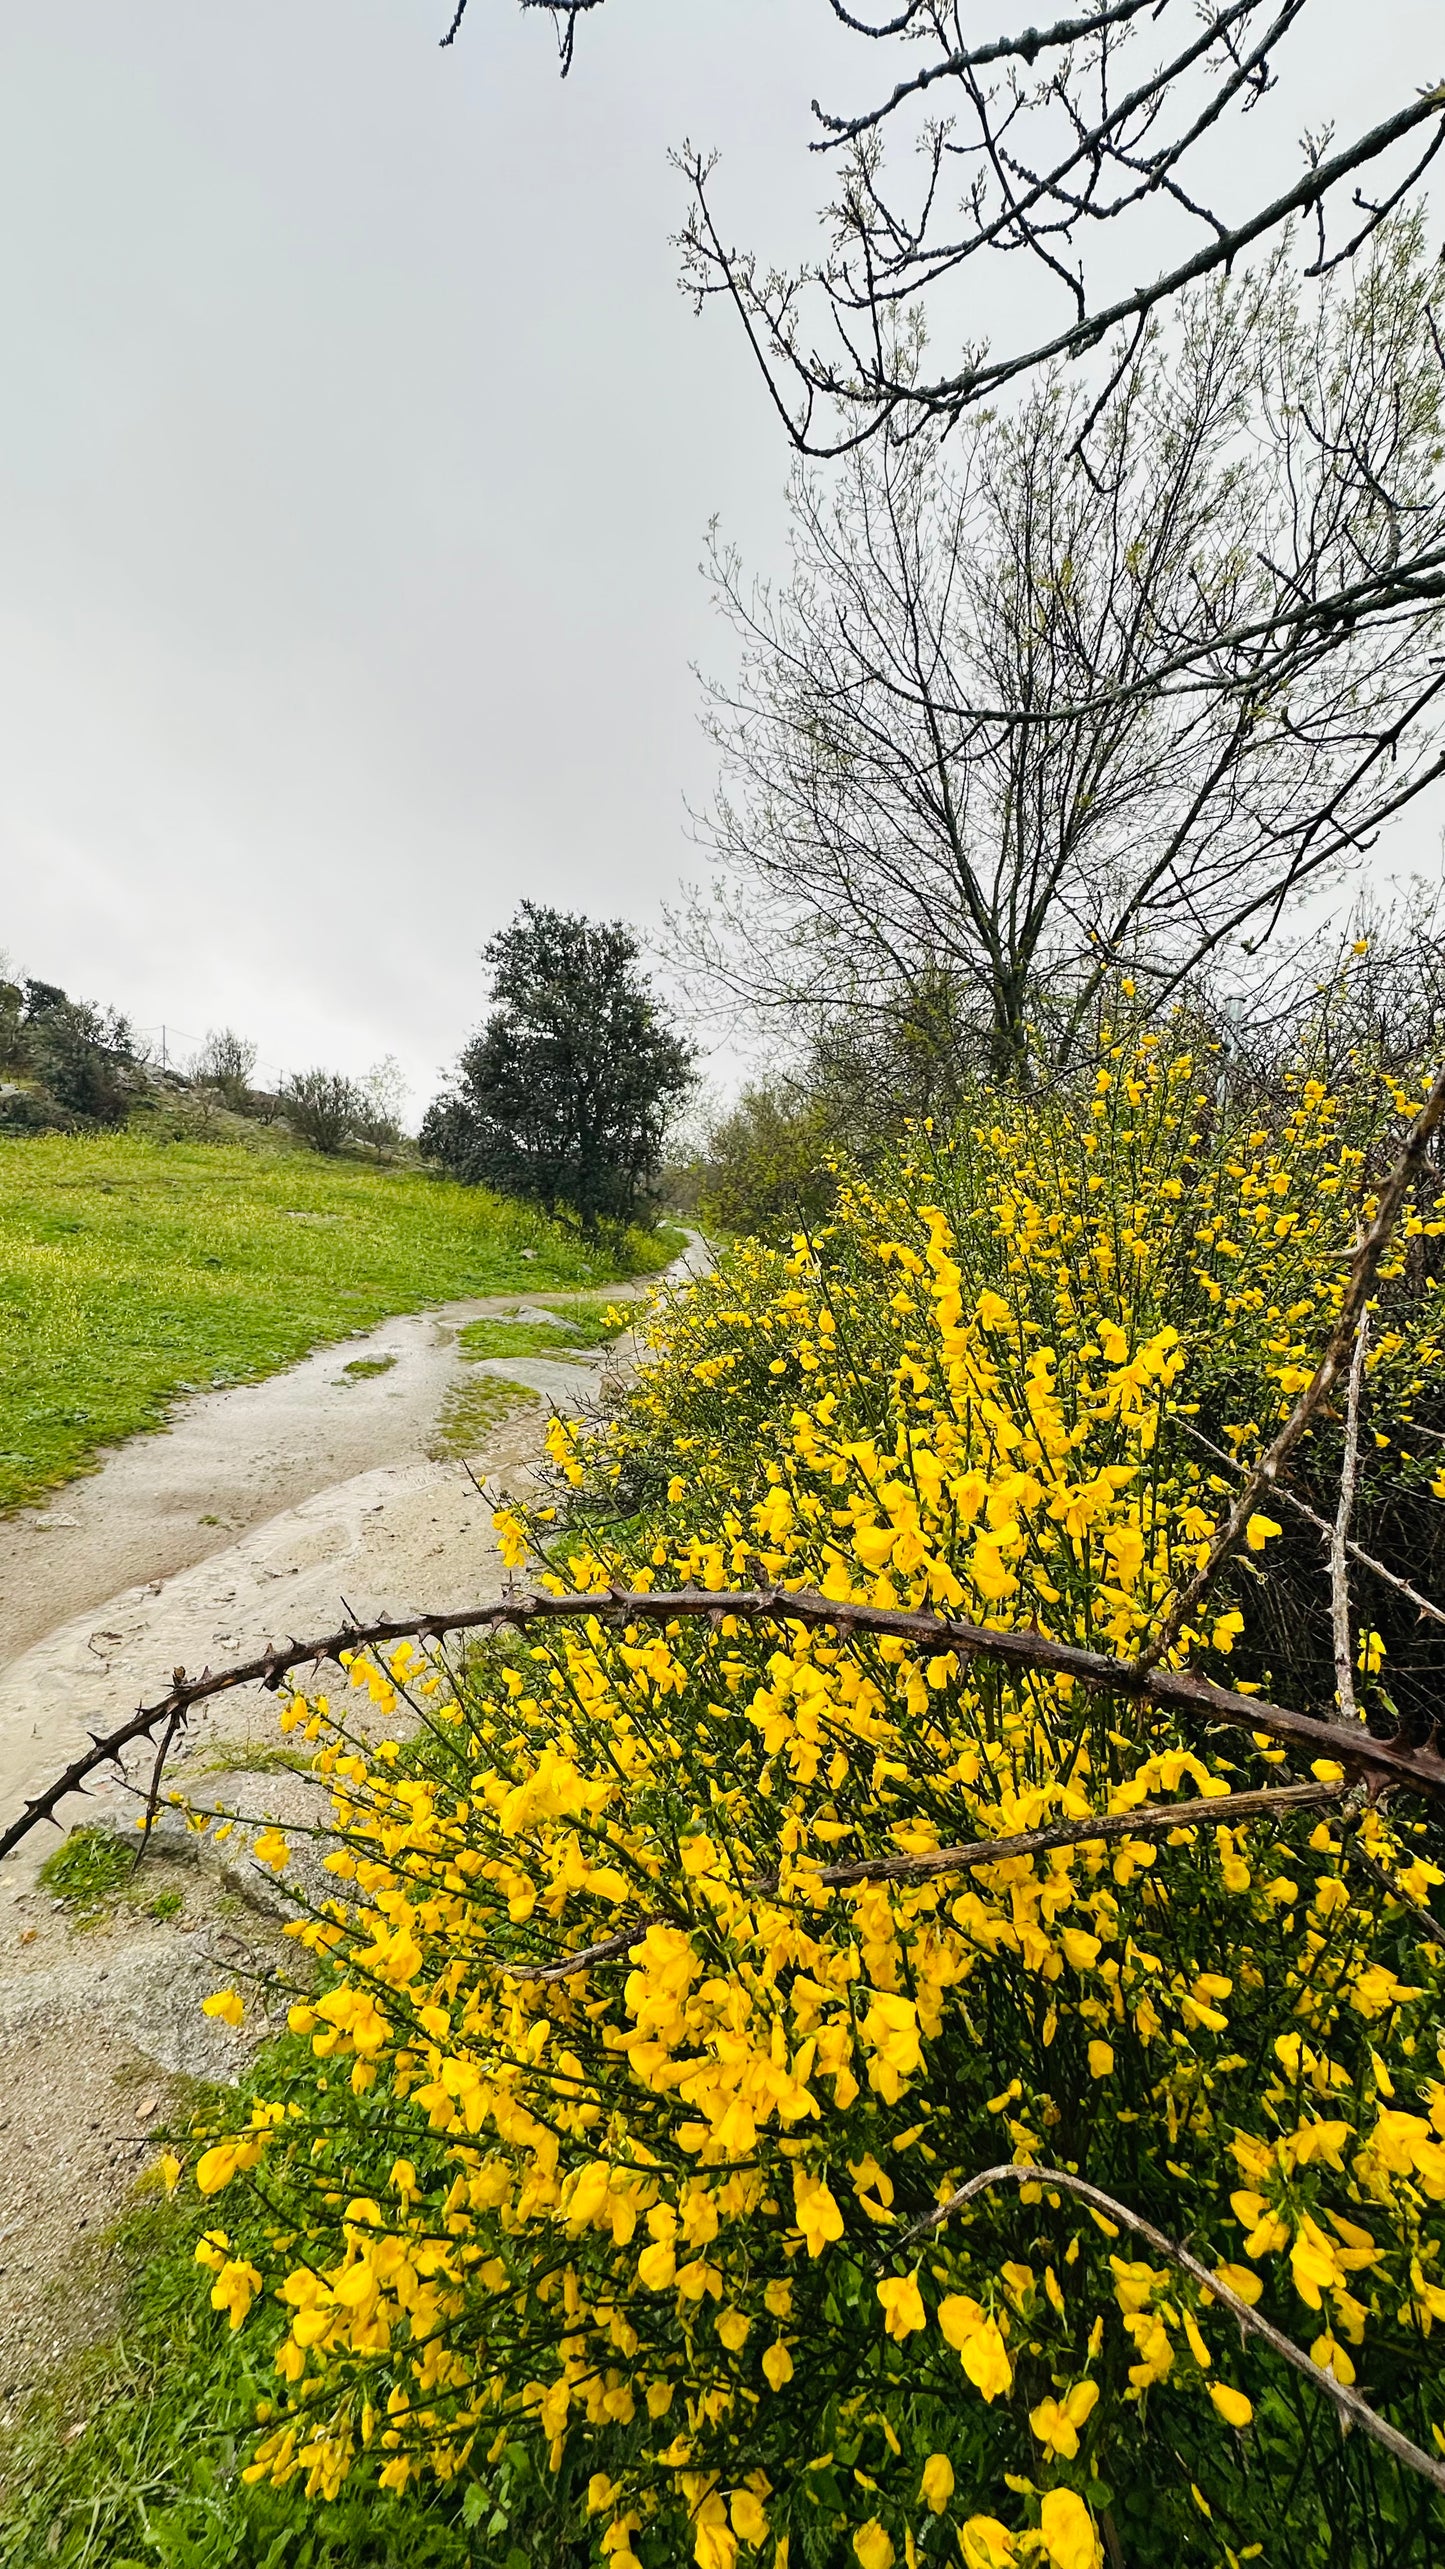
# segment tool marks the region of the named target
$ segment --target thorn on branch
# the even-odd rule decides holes
[[[926,1611],[877,1607],[825,1597],[815,1590],[774,1587],[716,1592],[628,1591],[616,1588],[542,1596],[520,1591],[493,1604],[449,1614],[432,1612],[378,1621],[262,1656],[176,1688],[160,1703],[144,1708],[75,1761],[0,1834],[1,1858],[101,1765],[134,1741],[216,1695],[262,1679],[274,1659],[284,1671],[311,1661],[338,1660],[343,1649],[372,1648],[414,1638],[424,1624],[435,1639],[506,1624],[610,1618],[656,1622],[721,1613],[750,1623],[772,1622],[895,1637],[924,1649],[997,1663],[1016,1676],[1067,1676],[1088,1689],[1151,1705],[1188,1723],[1265,1733],[1298,1754],[1338,1760],[1378,1788],[1399,1787],[1445,1800],[1445,1758],[1434,1745],[1379,1740],[1365,1724],[1351,1732],[1262,1698],[1238,1694],[1190,1671],[1115,1660],[1033,1630],[1001,1630]]]

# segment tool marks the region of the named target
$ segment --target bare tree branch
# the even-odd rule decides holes
[[[1332,1640],[1336,1679],[1338,1717],[1342,1723],[1353,1723],[1359,1718],[1353,1679],[1353,1657],[1348,1564],[1348,1535],[1353,1512],[1358,1471],[1360,1399],[1368,1337],[1368,1309],[1362,1309],[1356,1326],[1354,1355],[1350,1367],[1344,1449],[1336,1515],[1332,1531],[1330,1552]]]
[[[1182,310],[1174,346],[1143,349],[1100,402],[1051,380],[1010,419],[969,419],[947,464],[929,445],[879,441],[823,478],[794,477],[792,570],[781,584],[747,584],[737,554],[714,539],[709,562],[718,604],[741,645],[736,675],[707,689],[723,787],[697,833],[722,870],[716,895],[670,921],[671,953],[700,998],[804,1025],[902,1007],[926,979],[949,983],[995,1074],[1016,1072],[1027,1036],[1066,1059],[1107,977],[1134,970],[1165,997],[1231,941],[1263,942],[1297,894],[1359,860],[1379,829],[1445,773],[1438,736],[1445,612],[1415,604],[1400,625],[1367,623],[1349,635],[1309,620],[1341,563],[1384,547],[1406,499],[1445,541],[1426,261],[1415,236],[1382,242],[1367,274],[1307,312],[1283,275],[1212,292]]]
[[[1361,129],[1341,56],[1336,110],[1301,137],[1290,91],[1332,38],[1310,0],[1097,0],[1042,27],[964,29],[959,8],[916,0],[873,22],[841,0],[827,0],[824,21],[868,47],[864,102],[842,110],[814,101],[815,143],[838,172],[823,245],[812,258],[777,267],[729,243],[714,212],[714,158],[688,145],[679,157],[693,197],[683,241],[685,281],[699,302],[718,293],[733,305],[788,436],[802,454],[840,456],[868,439],[954,426],[965,412],[1057,365],[1086,360],[1126,332],[1170,315],[1201,282],[1238,274],[1252,254],[1298,239],[1309,275],[1324,276],[1358,251],[1401,204],[1416,204],[1445,139],[1443,63],[1424,54],[1402,73],[1391,111]],[[1320,590],[1321,615],[1372,617],[1393,611],[1400,578],[1445,595],[1427,537],[1404,525],[1397,555]],[[958,287],[996,268],[1008,259],[1008,305],[1020,316],[996,349],[982,335]],[[600,0],[555,0],[565,69],[582,9]],[[919,358],[927,343],[952,342],[958,360],[926,375]],[[879,83],[879,66],[906,47],[896,79]],[[1106,284],[1121,272],[1140,281],[1122,295]],[[1019,290],[1018,268],[1037,279],[1039,295]]]
[[[1071,2171],[1044,2164],[1008,2163],[982,2170],[890,2244],[890,2264],[916,2239],[928,2235],[982,2193],[1004,2185],[1045,2187],[1069,2194],[1121,2224],[1205,2289],[1246,2334],[1255,2336],[1334,2404],[1343,2419],[1383,2446],[1398,2461],[1439,2488],[1445,2489],[1445,2460],[1426,2453],[1376,2412],[1358,2393],[1315,2364],[1313,2358],[1247,2304],[1189,2250],[1130,2207]]]

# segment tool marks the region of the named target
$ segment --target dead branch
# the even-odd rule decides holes
[[[1348,1557],[1396,1590],[1425,1617],[1445,1626],[1445,1611],[1351,1538],[1344,1545]],[[1332,1525],[1282,1480],[1276,1486],[1275,1495],[1329,1540],[1332,1536]],[[1176,1413],[1175,1421],[1217,1460],[1243,1479],[1248,1468],[1206,1436],[1193,1422]]]
[[[1376,2412],[1358,2393],[1318,2367],[1310,2356],[1237,2296],[1189,2250],[1124,2203],[1072,2173],[1052,2166],[1011,2163],[988,2168],[973,2177],[892,2243],[893,2261],[916,2239],[936,2230],[951,2214],[983,2192],[1003,2184],[1047,2186],[1068,2193],[1120,2223],[1200,2284],[1236,2321],[1242,2332],[1254,2335],[1334,2403],[1343,2421],[1355,2426],[1390,2452],[1395,2459],[1445,2491],[1445,2461],[1426,2453]]]
[[[1379,1788],[1395,1787],[1445,1800],[1445,1759],[1432,1744],[1411,1748],[1315,1719],[1269,1701],[1220,1687],[1191,1671],[1116,1660],[1049,1637],[1034,1627],[1006,1631],[959,1618],[827,1598],[814,1590],[761,1587],[744,1591],[608,1591],[558,1595],[523,1593],[471,1610],[384,1619],[265,1653],[230,1669],[178,1681],[166,1697],[91,1744],[0,1833],[0,1858],[7,1854],[97,1770],[160,1725],[223,1693],[256,1683],[274,1690],[292,1670],[412,1639],[425,1643],[457,1633],[544,1621],[610,1620],[667,1622],[691,1617],[732,1618],[751,1623],[775,1621],[836,1630],[841,1640],[858,1631],[897,1637],[935,1653],[951,1650],[1003,1666],[1016,1675],[1063,1676],[1090,1690],[1116,1694],[1204,1728],[1216,1724],[1266,1735],[1302,1756],[1337,1760]]]
[[[1347,1549],[1349,1528],[1353,1512],[1358,1471],[1360,1401],[1368,1334],[1368,1309],[1360,1311],[1349,1378],[1345,1443],[1337,1508],[1330,1544],[1331,1610],[1338,1717],[1342,1723],[1356,1722],[1359,1716],[1354,1686],[1350,1599]]]
[[[1138,1835],[1148,1837],[1198,1825],[1233,1826],[1342,1799],[1349,1788],[1343,1784],[1319,1783],[1193,1799],[1171,1806],[1142,1805],[1133,1811],[1102,1814],[1004,1838],[980,1840],[913,1856],[887,1856],[816,1869],[806,1880],[830,1888],[852,1887],[869,1882],[917,1879],[958,1871],[985,1870],[996,1864],[1072,1846]],[[674,1917],[641,1917],[609,1937],[545,1965],[517,1965],[498,1959],[497,1968],[510,1980],[542,1984],[555,1983],[624,1953],[654,1925],[676,1925]],[[748,1892],[765,1897],[777,1890],[781,1878],[775,1870],[748,1883]],[[1392,1898],[1405,1899],[1384,1876]]]

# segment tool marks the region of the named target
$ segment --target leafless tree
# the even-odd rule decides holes
[[[408,1094],[407,1082],[396,1057],[389,1054],[372,1066],[359,1088],[361,1107],[357,1125],[358,1137],[379,1153],[400,1143],[402,1134],[402,1118]]]
[[[749,587],[736,555],[715,545],[710,568],[742,647],[737,678],[710,690],[710,725],[723,759],[725,788],[702,835],[719,860],[719,896],[674,923],[679,954],[752,1011],[800,1030],[849,1006],[914,1010],[923,985],[960,990],[997,1073],[1018,1068],[1030,1019],[1048,1018],[1051,1048],[1066,1059],[1105,976],[1127,965],[1160,1000],[1232,943],[1261,944],[1299,891],[1357,860],[1383,822],[1445,771],[1437,718],[1445,693],[1445,610],[1368,620],[1343,633],[1299,626],[1281,649],[1279,603],[1338,584],[1349,563],[1378,549],[1402,508],[1444,535],[1439,390],[1418,221],[1389,226],[1358,263],[1301,294],[1282,251],[1255,280],[1211,280],[1181,300],[1172,332],[1148,336],[1101,407],[1055,370],[1008,417],[972,412],[949,443],[888,435],[857,448],[825,479],[805,466],[795,476],[792,573],[780,588]]]
[[[836,175],[820,256],[790,269],[731,246],[716,209],[712,159],[689,144],[678,155],[693,197],[684,238],[685,274],[699,300],[722,295],[737,311],[789,436],[804,454],[837,453],[887,427],[896,436],[944,426],[1057,362],[1094,358],[1094,386],[1129,364],[1150,321],[1206,276],[1227,275],[1293,227],[1315,277],[1350,259],[1391,211],[1415,198],[1445,139],[1445,58],[1419,61],[1390,113],[1363,130],[1351,110],[1352,51],[1339,48],[1337,116],[1282,156],[1261,107],[1273,90],[1286,111],[1306,60],[1320,61],[1325,33],[1321,0],[1084,0],[1045,26],[980,28],[964,0],[902,0],[874,11],[843,0],[817,0],[820,20],[854,38],[867,68],[864,100],[839,112],[814,104],[815,150]],[[1333,587],[1274,598],[1275,635],[1287,655],[1301,627],[1329,636],[1343,619],[1392,614],[1445,594],[1445,548],[1436,529],[1397,509],[1379,548],[1339,568]],[[979,327],[988,285],[1004,262],[1016,329],[996,348]],[[579,24],[602,0],[520,0],[550,13],[567,70]],[[1393,10],[1385,0],[1359,41],[1389,42]],[[459,0],[444,42],[459,33],[468,0]],[[929,339],[948,350],[942,368],[926,361]]]

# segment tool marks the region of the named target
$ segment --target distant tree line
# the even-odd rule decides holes
[[[655,1213],[670,1127],[695,1078],[693,1046],[669,1027],[640,962],[639,941],[626,926],[523,902],[513,921],[482,949],[491,973],[491,1011],[460,1056],[453,1079],[426,1112],[420,1138],[422,1156],[454,1179],[528,1201],[594,1231]],[[258,1046],[234,1025],[213,1027],[183,1073],[148,1061],[127,1020],[38,979],[8,979],[0,966],[0,1129],[28,1131],[123,1124],[137,1101],[170,1108],[206,1133],[224,1132],[223,1114],[283,1124],[297,1140],[325,1155],[362,1147],[380,1154],[402,1147],[406,1085],[398,1063],[389,1056],[359,1081],[324,1065],[311,1066],[270,1087],[256,1085]]]
[[[72,998],[61,986],[33,977],[12,977],[0,961],[0,1130],[21,1133],[123,1125],[138,1102],[184,1104],[197,1114],[204,1130],[213,1130],[215,1108],[267,1122],[283,1120],[297,1139],[326,1154],[359,1144],[380,1153],[401,1145],[406,1085],[398,1063],[389,1055],[359,1081],[321,1067],[303,1071],[269,1089],[252,1084],[259,1051],[255,1043],[230,1025],[211,1030],[187,1071],[158,1068],[139,1045],[129,1020],[117,1011]]]

